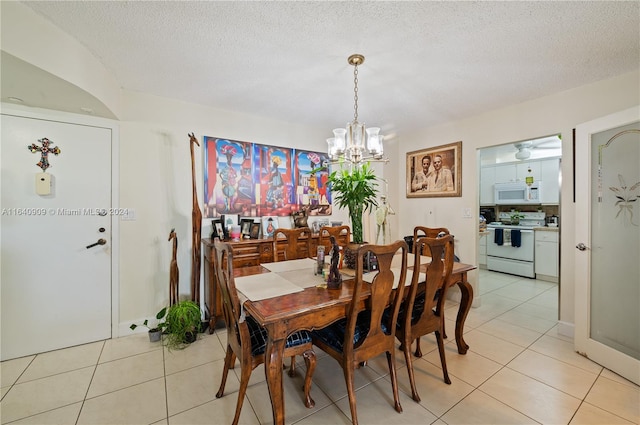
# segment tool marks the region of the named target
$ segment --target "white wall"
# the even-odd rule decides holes
[[[400,195],[397,206],[403,218],[398,229],[398,236],[410,234],[415,225],[446,227],[456,236],[457,253],[463,262],[477,263],[476,240],[477,236],[478,186],[477,149],[554,134],[562,134],[563,145],[561,215],[562,219],[561,236],[561,291],[560,320],[568,324],[574,324],[574,261],[575,243],[573,219],[576,213],[573,199],[572,130],[578,124],[640,104],[640,72],[630,73],[498,110],[490,111],[478,116],[429,128],[402,136],[399,157],[405,157],[407,152],[463,140],[462,198],[408,198]],[[405,193],[405,171],[400,169],[396,175],[395,188],[401,193]],[[462,218],[462,208],[471,208],[475,213],[473,220]],[[396,161],[397,166],[402,166],[401,161]]]

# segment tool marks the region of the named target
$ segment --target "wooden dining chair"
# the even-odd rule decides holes
[[[351,242],[351,230],[349,226],[345,225],[339,226],[324,226],[320,228],[318,240],[318,246],[323,245],[325,248],[325,252],[328,253],[331,249],[330,236],[334,236],[335,239],[339,246],[345,246]]]
[[[265,362],[265,353],[267,337],[267,331],[262,327],[250,316],[244,316],[235,284],[233,269],[233,251],[230,244],[215,239],[215,259],[214,268],[217,275],[223,302],[223,310],[225,318],[227,333],[227,346],[221,383],[215,398],[222,398],[229,370],[234,367],[236,357],[241,366],[240,385],[233,424],[238,424],[239,419],[251,372],[258,366]],[[284,355],[288,356],[303,355],[307,369],[303,388],[305,400],[305,406],[309,408],[314,407],[315,403],[310,395],[311,381],[316,364],[316,356],[313,350],[310,332],[306,331],[297,331],[288,336],[286,341]]]
[[[431,228],[423,226],[415,226],[413,232],[413,239],[414,243],[413,247],[413,251],[415,254],[416,245],[415,241],[416,241],[421,237],[437,238],[439,234],[449,235],[450,233],[447,228]]]
[[[322,329],[311,332],[315,345],[337,360],[343,369],[347,388],[352,420],[353,425],[358,423],[357,419],[354,380],[355,369],[364,362],[382,353],[386,353],[390,375],[396,412],[402,412],[398,391],[395,358],[395,334],[399,310],[403,297],[404,285],[400,284],[394,291],[394,282],[405,282],[407,270],[407,255],[408,247],[405,241],[398,241],[389,245],[375,245],[367,244],[358,248],[356,256],[356,273],[353,297],[346,311],[346,317]],[[379,272],[368,282],[363,278],[364,258],[369,252],[378,256]],[[391,270],[392,260],[398,252],[402,260],[400,269]],[[363,300],[362,291],[369,288],[371,295]],[[388,307],[390,312],[383,321],[383,314]]]
[[[451,384],[448,374],[444,349],[444,317],[443,313],[447,284],[453,268],[453,236],[447,235],[439,238],[432,238],[422,237],[414,241],[414,259],[412,280],[408,295],[402,305],[398,321],[396,336],[401,343],[407,366],[413,399],[419,403],[420,399],[416,387],[411,352],[411,344],[414,340],[418,341],[415,357],[422,357],[419,345],[420,337],[433,332],[436,337],[445,383]],[[423,288],[421,287],[420,276],[422,256],[418,254],[424,249],[431,253],[431,261],[426,267],[426,280]]]
[[[311,248],[312,233],[310,227],[300,227],[302,228],[288,229],[280,228],[275,230],[273,236],[273,261],[289,260],[312,257]]]

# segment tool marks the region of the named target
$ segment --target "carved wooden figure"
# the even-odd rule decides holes
[[[173,249],[172,258],[170,264],[169,297],[169,303],[171,307],[179,301],[179,270],[177,260],[177,251],[178,241],[175,229],[172,229],[169,235],[168,241],[173,241]]]
[[[334,236],[330,236],[330,240],[332,248],[332,252],[330,264],[329,274],[327,280],[327,287],[330,289],[336,289],[340,288],[342,282],[342,278],[339,272],[339,263],[340,249],[338,245]]]
[[[191,280],[191,286],[192,300],[198,304],[200,303],[200,280],[201,258],[201,237],[202,215],[199,205],[197,195],[195,169],[194,148],[194,144],[199,145],[194,133],[188,134],[190,141],[190,148],[192,172],[192,198],[193,202],[192,213],[192,257]]]

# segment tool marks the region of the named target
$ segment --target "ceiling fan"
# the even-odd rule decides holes
[[[552,136],[539,139],[514,143],[514,147],[518,150],[515,154],[515,158],[519,160],[525,160],[531,157],[532,150],[536,149],[561,149],[561,142],[560,138],[556,136]]]

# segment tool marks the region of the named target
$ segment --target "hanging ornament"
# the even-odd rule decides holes
[[[39,152],[41,153],[41,159],[36,165],[41,168],[44,173],[50,166],[48,159],[48,154],[51,153],[57,156],[61,152],[60,148],[56,147],[50,147],[51,141],[47,138],[37,140],[42,144],[42,146],[38,146],[34,143],[28,146],[28,148],[32,153]]]

